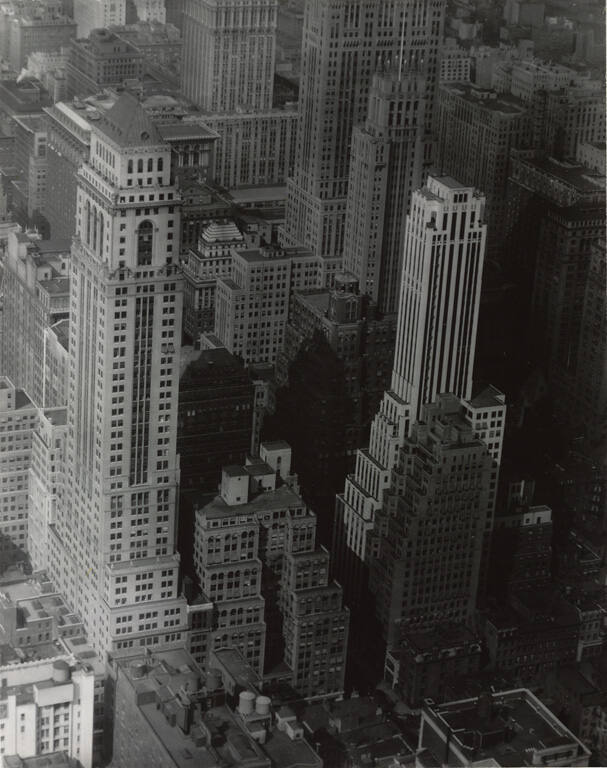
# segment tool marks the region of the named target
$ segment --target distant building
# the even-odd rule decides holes
[[[44,406],[44,361],[45,357],[44,338],[45,330],[58,321],[67,318],[69,313],[69,243],[64,241],[42,240],[32,233],[11,232],[4,261],[4,291],[2,348],[2,370],[20,387],[26,390],[34,402],[40,406]]]
[[[577,767],[589,765],[590,752],[530,690],[516,689],[483,694],[476,698],[439,704],[430,699],[423,706],[416,764],[423,768],[439,764],[469,768],[481,762],[498,767],[511,765],[524,766],[536,765]]]
[[[272,108],[278,0],[255,0],[245,8],[238,0],[185,0],[183,15],[184,42],[182,76],[182,90],[185,96],[203,110],[209,112],[233,112],[239,109],[260,111]]]
[[[73,6],[74,10],[74,20],[77,25],[77,36],[81,38],[88,37],[91,31],[116,25],[123,25],[126,21],[126,10],[127,0],[74,0]]]
[[[307,246],[316,255],[341,257],[344,250],[346,212],[353,127],[364,123],[369,105],[369,93],[378,62],[398,62],[404,79],[410,72],[420,76],[423,86],[418,96],[423,105],[419,121],[425,129],[423,155],[426,164],[432,161],[432,131],[436,127],[434,101],[438,77],[438,50],[443,31],[445,5],[442,0],[411,1],[397,6],[386,0],[362,0],[354,5],[331,0],[308,5],[304,16],[296,163],[293,175],[289,179],[284,244]]]
[[[605,176],[607,172],[606,167],[607,144],[604,142],[580,142],[577,147],[576,160],[583,165]]]
[[[15,166],[19,174],[19,180],[23,185],[23,194],[26,198],[26,208],[24,212],[28,222],[32,220],[35,214],[43,213],[46,199],[47,165],[47,135],[45,121],[40,115],[15,117]]]
[[[17,756],[24,758],[49,754],[62,750],[84,768],[93,768],[93,720],[95,677],[93,670],[89,665],[68,657],[54,660],[42,660],[0,668],[4,684],[0,690],[0,722],[2,726],[2,738],[0,746],[0,756]],[[9,759],[5,758],[4,765],[13,766],[21,764]]]
[[[463,183],[481,190],[486,199],[485,214],[487,226],[488,256],[494,255],[501,248],[505,229],[505,198],[509,167],[510,150],[530,147],[532,139],[530,111],[522,102],[507,94],[499,95],[492,91],[480,89],[472,85],[444,83],[439,87],[438,110],[439,135],[437,165],[443,174],[448,174]]]
[[[0,26],[4,27],[6,45],[2,51],[2,57],[9,61],[12,68],[18,73],[25,67],[29,56],[36,51],[49,52],[57,51],[76,36],[76,26],[73,20],[62,11],[60,3],[53,2],[45,3],[23,3],[13,2],[4,6],[1,12],[3,17],[0,21]]]
[[[281,109],[270,109],[231,113],[211,112],[198,119],[219,136],[215,149],[215,179],[218,185],[227,189],[244,186],[285,184],[293,169],[295,160],[297,123],[297,109],[293,106],[286,106]]]
[[[69,98],[90,96],[107,87],[122,85],[127,79],[140,79],[143,74],[143,55],[128,42],[107,29],[94,27],[87,35],[71,41],[66,71],[67,79],[67,92]],[[106,0],[88,0],[95,5]]]
[[[190,249],[182,259],[185,282],[183,331],[196,344],[201,333],[212,332],[215,326],[215,300],[217,279],[232,276],[232,249],[244,246],[244,237],[232,219],[211,222],[203,229],[196,249]]]
[[[425,80],[419,73],[406,71],[402,74],[396,69],[388,73],[375,74],[369,89],[369,109],[364,125],[353,127],[350,170],[345,219],[343,268],[358,278],[361,293],[369,296],[383,314],[394,314],[398,308],[406,216],[410,206],[412,192],[421,185],[424,151]]]
[[[471,81],[471,69],[472,59],[471,52],[465,48],[458,45],[458,42],[453,38],[447,38],[440,52],[440,66],[439,83],[455,82],[464,83]]]
[[[595,322],[599,322],[603,292],[596,293],[596,286],[601,284],[602,249],[595,244],[605,233],[605,178],[578,163],[561,161],[538,153],[518,153],[513,158],[508,200],[508,211],[511,252],[517,253],[521,271],[531,287],[530,341],[536,358],[544,367],[555,411],[560,421],[573,431],[584,427],[596,440],[604,429],[605,390],[604,375],[599,372],[604,358],[600,334],[595,336]]]
[[[263,246],[259,248],[233,250],[231,278],[218,278],[215,303],[215,332],[231,353],[241,357],[247,363],[275,363],[277,355],[282,346],[291,295],[294,291],[318,286],[321,278],[320,262],[309,250],[302,248],[281,248],[273,246]]]
[[[0,454],[0,561],[4,565],[9,564],[15,551],[26,552],[28,542],[28,496],[29,478],[32,456],[32,438],[39,421],[39,412],[24,390],[15,387],[8,377],[0,377],[0,408],[4,446]]]

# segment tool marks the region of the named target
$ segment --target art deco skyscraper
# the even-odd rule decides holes
[[[135,97],[125,92],[110,110],[92,124],[90,160],[78,170],[77,231],[71,258],[70,379],[68,398],[65,503],[59,507],[49,538],[49,570],[54,581],[84,621],[89,638],[102,659],[106,651],[138,646],[176,643],[181,639],[185,625],[185,601],[177,596],[179,557],[175,550],[177,486],[180,472],[176,450],[178,382],[181,327],[182,283],[172,263],[177,257],[180,207],[179,195],[170,180],[170,151]]]
[[[413,190],[422,184],[425,77],[397,66],[388,72],[375,75],[370,90],[368,115],[364,126],[355,126],[352,135],[352,150],[345,222],[343,268],[358,277],[361,292],[368,295],[385,315],[397,312],[402,261],[405,222]]]
[[[299,102],[298,146],[295,174],[288,184],[285,236],[286,243],[307,245],[318,255],[340,256],[344,245],[344,228],[350,159],[350,145],[353,126],[364,123],[367,114],[369,90],[374,72],[398,61],[402,66],[423,76],[424,122],[430,135],[433,124],[433,103],[437,80],[437,51],[441,39],[444,15],[444,0],[309,0],[305,10]],[[426,161],[430,159],[432,146],[429,134],[427,138]]]
[[[255,0],[245,3],[240,0],[185,0],[182,81],[182,93],[206,112],[233,112],[239,108],[258,111],[270,109],[272,104],[278,0]]]
[[[413,422],[420,418],[422,405],[433,402],[439,393],[448,392],[460,398],[470,399],[486,234],[486,226],[483,221],[484,198],[472,188],[460,184],[449,177],[429,177],[426,186],[413,194],[410,214],[407,219],[395,355],[391,388],[385,395],[371,427],[369,448],[358,451],[354,475],[346,479],[344,494],[337,497],[333,547],[338,577],[348,593],[365,588],[366,576],[363,565],[367,558],[368,534],[373,530],[375,514],[380,508],[401,448]]]
[[[370,587],[376,598],[376,610],[388,648],[399,641],[399,627],[431,628],[441,621],[467,622],[475,610],[484,539],[492,460],[484,442],[475,436],[472,423],[465,417],[464,403],[451,395],[440,395],[435,404],[424,406],[423,421],[415,424],[400,453],[400,460],[393,474],[392,485],[382,512],[383,534],[370,566]]]

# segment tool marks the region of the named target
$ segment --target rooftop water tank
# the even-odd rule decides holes
[[[253,713],[254,709],[255,695],[253,692],[244,690],[240,693],[239,698],[239,710],[242,715],[248,715]]]
[[[258,696],[256,699],[256,706],[255,704],[256,713],[260,715],[269,715],[270,713],[271,699],[266,696]]]

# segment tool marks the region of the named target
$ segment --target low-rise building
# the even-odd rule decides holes
[[[416,764],[420,768],[438,765],[470,767],[474,765],[509,766],[530,766],[534,765],[575,767],[589,765],[590,752],[572,732],[529,690],[523,688],[492,693],[486,693],[474,698],[437,704],[429,698],[423,706]]]

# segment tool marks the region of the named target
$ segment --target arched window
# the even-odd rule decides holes
[[[132,158],[128,160],[128,163],[127,170],[129,174],[132,174],[134,169],[133,166],[133,160]]]
[[[147,167],[148,174],[149,173],[153,172],[153,158],[149,157],[151,158],[148,158]]]
[[[139,158],[137,164],[137,169],[138,173],[142,173],[143,171],[143,159],[141,158]]]
[[[152,222],[148,220],[144,220],[140,224],[137,231],[137,265],[142,266],[151,265],[152,261],[153,245],[153,227]]]
[[[158,172],[162,172],[163,170],[163,158],[161,157],[159,157],[157,161],[157,168]]]

